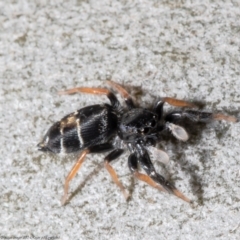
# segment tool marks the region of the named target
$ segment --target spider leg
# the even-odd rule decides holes
[[[107,143],[106,144],[102,144],[94,146],[92,146],[82,151],[77,161],[69,173],[65,180],[64,189],[64,194],[61,202],[63,206],[66,203],[68,195],[69,184],[70,182],[75,176],[78,171],[82,165],[84,161],[87,154],[92,153],[97,153],[111,150],[113,147],[111,144]]]
[[[239,120],[235,117],[226,115],[220,113],[218,114],[213,114],[213,119],[216,120],[223,120],[231,122],[236,122]]]
[[[157,173],[155,173],[155,176],[151,176],[153,180],[157,182],[163,186],[168,192],[172,193],[179,198],[180,198],[185,201],[189,203],[191,203],[191,200],[187,197],[181,192],[172,184],[164,178],[164,177]]]
[[[134,153],[130,155],[128,159],[128,165],[131,172],[134,176],[135,177],[140,180],[145,182],[149,185],[161,191],[165,191],[165,189],[160,185],[152,179],[152,178],[145,174],[140,173],[138,170],[138,159],[137,157]]]
[[[120,105],[119,101],[113,93],[107,89],[103,88],[96,88],[80,87],[76,87],[78,88],[74,88],[63,91],[57,92],[62,95],[63,94],[69,94],[80,93],[84,93],[98,95],[106,95],[109,99],[111,103],[114,108],[118,108]]]
[[[173,106],[180,107],[187,107],[192,108],[196,108],[198,107],[194,104],[186,101],[173,98],[165,97],[163,98],[161,98],[162,103],[163,102],[166,102],[171,105]]]
[[[170,113],[165,116],[166,126],[167,130],[168,128],[176,138],[182,141],[187,141],[188,139],[188,135],[184,128],[180,126],[173,124],[185,118],[189,119],[193,122],[199,122],[206,123],[210,122],[214,120],[223,120],[231,122],[237,122],[237,118],[230,116],[229,116],[222,114],[215,114],[210,112],[195,110],[187,110],[183,111],[175,111]]]
[[[189,199],[180,192],[174,185],[167,181],[164,177],[157,173],[153,165],[147,152],[145,151],[140,155],[139,160],[139,161],[142,167],[145,171],[150,179],[154,182],[155,186],[147,182],[150,185],[161,190],[166,190],[171,193],[172,193],[176,196],[189,203],[191,202],[190,199]],[[133,159],[135,158],[135,160],[129,160],[133,162],[137,160],[136,155]],[[135,165],[136,167],[136,162]]]
[[[130,95],[129,94],[123,87],[116,83],[112,81],[106,81],[108,85],[109,85],[118,92],[119,92],[119,93],[124,99],[129,110],[130,109],[135,108],[135,105]]]
[[[205,123],[209,122],[213,120],[223,120],[231,122],[237,122],[237,118],[233,117],[234,116],[229,116],[219,113],[220,114],[215,114],[210,112],[195,110],[187,110],[183,111],[175,111],[170,113],[165,116],[165,121],[168,122],[176,122],[185,118],[186,118],[194,122],[200,122]]]
[[[129,194],[126,191],[122,184],[119,180],[116,172],[110,164],[110,162],[114,160],[120,156],[124,151],[123,149],[114,149],[110,154],[105,157],[104,161],[104,165],[107,170],[111,176],[115,184],[119,187],[123,194],[126,200],[129,198]]]
[[[157,101],[153,108],[153,111],[158,115],[159,119],[161,119],[163,115],[163,107],[165,103],[167,103],[173,106],[181,107],[196,108],[197,106],[195,104],[185,101],[173,98],[165,97],[166,98],[161,98],[161,99]]]

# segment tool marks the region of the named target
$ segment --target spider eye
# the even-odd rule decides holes
[[[151,127],[155,127],[156,123],[155,119],[154,121],[153,119],[150,124]]]
[[[142,128],[138,130],[138,133],[143,134],[147,134],[149,132],[150,128],[146,127],[144,128]]]

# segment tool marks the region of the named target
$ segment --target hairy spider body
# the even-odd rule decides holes
[[[133,143],[137,142],[136,141],[145,139],[151,136],[151,132],[153,135],[156,131],[158,115],[155,113],[146,109],[140,108],[134,108],[123,114],[122,118],[121,116],[120,122],[118,128],[118,134],[120,138],[126,142]]]
[[[53,124],[48,131],[42,141],[41,146],[41,151],[50,151],[54,153],[70,153],[78,151],[86,148],[92,146],[107,142],[116,132],[118,121],[118,119],[111,106],[107,104],[102,105],[94,105],[83,108],[73,113],[67,115],[59,121]]]
[[[169,130],[177,139],[185,141],[189,138],[184,128],[174,124],[180,120],[186,118],[194,122],[206,122],[214,120],[223,120],[235,122],[236,118],[228,116],[195,110],[190,109],[163,114],[163,107],[166,102],[174,106],[192,108],[197,106],[188,102],[171,98],[162,98],[158,100],[152,109],[147,109],[136,107],[130,95],[119,85],[111,81],[106,82],[120,93],[125,100],[128,109],[123,108],[114,94],[109,90],[102,88],[74,88],[60,93],[63,94],[69,94],[78,92],[105,95],[109,98],[111,105],[107,104],[88,106],[66,116],[59,121],[53,124],[47,132],[43,139],[38,145],[39,150],[44,151],[49,151],[55,153],[69,153],[77,151],[81,151],[79,158],[67,177],[64,186],[64,195],[62,200],[62,204],[66,203],[68,195],[69,182],[72,180],[81,166],[87,154],[111,151],[104,159],[104,165],[110,174],[113,180],[122,191],[127,200],[128,194],[118,178],[117,174],[110,164],[110,162],[116,159],[124,152],[124,148],[114,143],[114,138],[120,139],[127,147],[130,153],[128,160],[128,165],[131,172],[138,179],[162,191],[167,191],[188,202],[191,201],[185,196],[172,184],[166,180],[155,169],[148,154],[148,147],[154,147],[161,139],[161,132]],[[160,150],[155,150],[164,161],[168,158],[167,154]],[[139,164],[147,174],[140,173],[138,169]]]

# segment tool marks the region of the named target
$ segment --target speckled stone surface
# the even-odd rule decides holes
[[[0,157],[1,161],[0,176],[0,236],[4,237],[52,237],[56,239],[151,239],[185,240],[200,239],[239,239],[240,231],[240,172],[239,123],[215,122],[208,125],[191,128],[189,142],[182,143],[171,138],[160,143],[171,159],[167,167],[155,162],[156,167],[160,173],[173,181],[180,190],[195,202],[192,206],[171,195],[161,193],[141,182],[133,181],[127,166],[127,152],[113,165],[125,187],[132,193],[132,199],[127,203],[118,189],[112,182],[102,164],[104,154],[89,156],[75,179],[71,182],[70,191],[72,198],[69,204],[62,208],[60,201],[63,191],[64,180],[77,158],[77,154],[61,156],[38,152],[36,146],[52,123],[73,111],[90,104],[109,102],[105,97],[84,95],[60,96],[57,91],[77,86],[105,86],[105,79],[112,79],[124,86],[141,106],[149,107],[159,95],[204,102],[206,109],[239,117],[240,101],[240,9],[239,1],[106,1],[46,1],[42,0],[30,1],[6,1],[0,0]]]

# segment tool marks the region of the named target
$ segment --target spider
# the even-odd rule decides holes
[[[76,92],[99,95],[106,95],[112,104],[100,104],[88,106],[69,114],[60,120],[54,123],[47,132],[42,141],[37,145],[39,150],[57,153],[69,153],[81,151],[78,159],[66,178],[64,186],[64,194],[62,198],[62,206],[66,203],[68,199],[69,184],[76,174],[82,165],[87,155],[91,153],[97,153],[111,151],[104,159],[104,165],[107,170],[116,184],[120,189],[127,200],[129,195],[119,180],[117,175],[110,163],[118,158],[127,148],[130,154],[128,158],[128,166],[132,174],[138,179],[161,191],[172,193],[183,200],[190,203],[190,199],[183,195],[176,187],[157,172],[149,156],[149,151],[153,149],[163,161],[167,161],[168,155],[164,152],[155,148],[156,144],[161,141],[162,132],[170,132],[177,140],[188,141],[188,135],[184,128],[175,124],[180,120],[188,119],[193,122],[209,122],[213,120],[224,120],[232,122],[236,122],[237,118],[229,116],[191,109],[197,107],[193,103],[168,97],[161,98],[157,100],[152,109],[146,109],[141,107],[137,107],[131,97],[125,89],[118,84],[112,81],[107,81],[108,85],[122,96],[127,107],[122,106],[113,92],[104,88],[91,88],[83,87],[75,88],[60,92],[60,94],[72,94]],[[178,107],[182,107],[185,109],[164,113],[163,108],[165,103]],[[139,164],[142,168],[146,174],[139,172]]]

